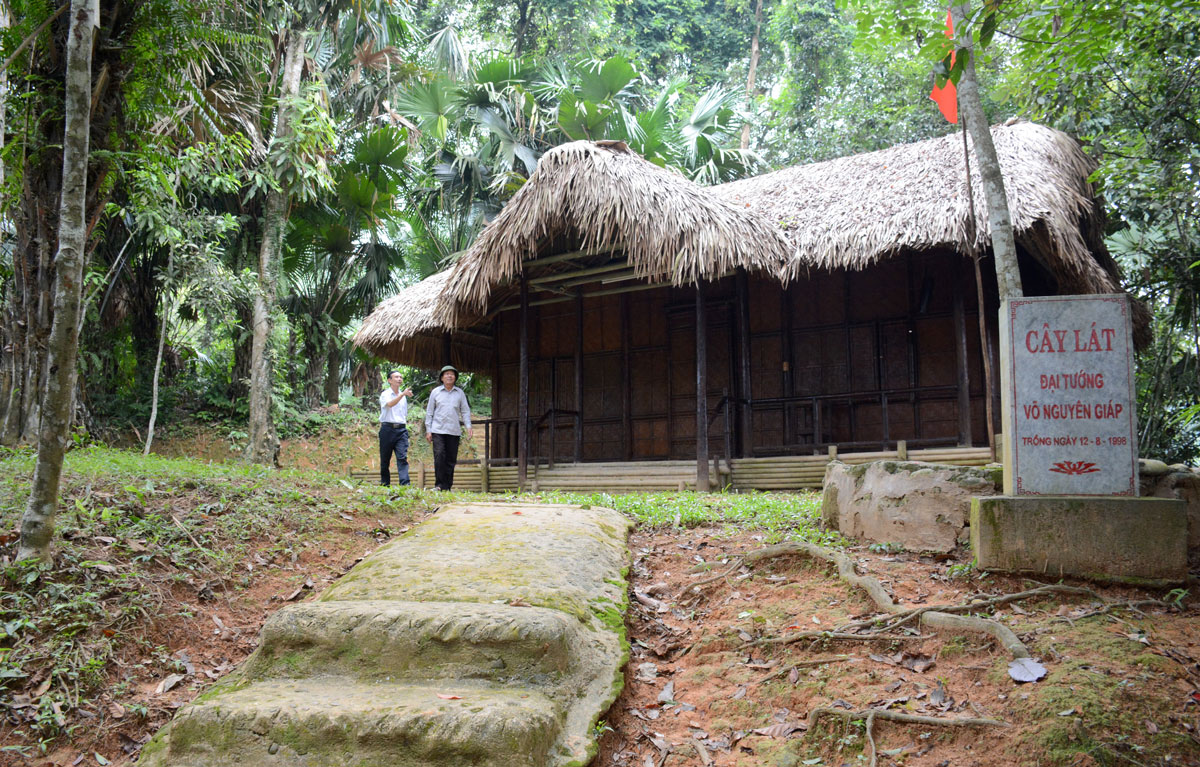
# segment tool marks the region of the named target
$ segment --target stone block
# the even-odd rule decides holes
[[[1001,481],[998,469],[935,464],[912,461],[878,461],[854,466],[832,461],[826,471],[822,512],[826,526],[851,537],[883,543],[895,543],[915,551],[948,552],[967,540],[966,530],[971,499],[976,496],[998,494]]]
[[[1187,579],[1187,519],[1184,501],[1170,499],[1110,497],[1027,497],[997,496],[972,500],[970,518],[970,538],[979,569],[1013,572],[1031,572],[1053,577],[1068,576],[1149,585],[1181,583]]]
[[[1164,471],[1149,475],[1143,473],[1141,496],[1178,499],[1186,503],[1188,524],[1187,547],[1194,556],[1200,556],[1200,470],[1174,465]]]

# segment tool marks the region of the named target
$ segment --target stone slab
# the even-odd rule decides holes
[[[1031,297],[1004,300],[1000,316],[1003,442],[1006,495],[1042,495],[1137,496],[1138,480],[1131,311],[1128,295],[1104,295]]]
[[[551,763],[562,725],[554,704],[541,694],[527,691],[486,689],[459,685],[431,687],[394,684],[353,684],[337,676],[312,679],[266,681],[205,696],[182,711],[172,723],[169,741],[153,740],[144,750],[138,764],[169,764],[175,767],[274,765],[293,767],[539,767]]]
[[[1000,470],[909,461],[877,461],[858,465],[831,462],[826,469],[822,508],[825,526],[854,538],[898,544],[911,551],[949,552],[967,541],[967,525],[971,499],[976,496],[999,494]]]
[[[1186,505],[1183,501],[1157,498],[1029,497],[997,496],[972,500],[970,522],[971,543],[979,569],[1037,573],[1053,577],[1067,576],[1151,585],[1182,583],[1187,577],[1187,524]]]
[[[594,725],[621,692],[628,649],[625,633],[629,520],[611,509],[549,504],[459,504],[442,507],[435,516],[375,552],[323,592],[318,601],[281,608],[265,623],[259,649],[238,669],[186,708],[148,743],[138,764],[144,767],[242,766],[353,767],[582,767],[596,755]]]
[[[558,684],[578,661],[573,649],[587,645],[583,625],[574,617],[553,609],[488,604],[374,601],[313,602],[287,606],[274,613],[263,626],[259,649],[242,670],[247,679],[294,678],[336,673],[359,680],[410,679],[485,679],[504,684],[520,682],[532,685]]]

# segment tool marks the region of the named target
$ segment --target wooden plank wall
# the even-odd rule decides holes
[[[750,275],[740,287],[734,276],[706,285],[708,400],[713,409],[726,392],[744,402],[748,394],[755,404],[730,408],[733,456],[760,457],[822,453],[831,442],[846,452],[885,449],[904,439],[914,448],[954,447],[987,443],[983,380],[973,272],[956,253],[905,254],[860,271],[814,271],[784,288],[773,280]],[[696,453],[695,293],[690,288],[661,288],[531,307],[529,321],[529,399],[531,460],[545,461],[551,449],[550,424],[542,418],[552,407],[563,413],[553,434],[554,461],[577,460],[573,411],[583,411],[578,458],[583,461],[694,460]],[[493,378],[494,458],[516,458],[519,378],[519,311],[500,312],[495,325],[497,352]],[[709,455],[725,456],[726,418],[717,413],[709,430]]]
[[[688,460],[564,463],[550,470],[546,465],[530,466],[531,489],[543,490],[557,489],[580,492],[631,492],[691,490],[695,487],[696,463]],[[719,460],[711,475],[716,488],[728,486],[734,490],[820,490],[830,455],[788,456],[735,459],[728,465]],[[947,464],[977,466],[989,463],[992,457],[988,448],[947,448],[906,451],[908,460]],[[516,466],[491,467],[487,470],[489,492],[515,492],[517,485]],[[455,489],[480,492],[480,465],[460,463],[455,472]],[[838,454],[838,460],[851,464],[900,459],[898,450]],[[378,471],[353,472],[352,477],[367,482],[378,482]],[[410,473],[412,484],[418,487],[421,475],[419,463],[413,463]],[[433,488],[433,469],[428,465],[425,472],[425,488]]]

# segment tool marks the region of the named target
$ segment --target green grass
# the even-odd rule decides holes
[[[549,491],[533,496],[515,496],[519,499],[609,507],[628,515],[641,526],[650,528],[720,526],[729,530],[754,530],[764,533],[767,544],[794,538],[829,545],[842,544],[842,538],[837,532],[820,529],[821,494],[812,492],[788,493],[711,493],[677,492],[614,494],[604,493],[575,493]]]
[[[77,711],[100,709],[99,695],[107,690],[116,696],[181,669],[176,659],[144,637],[153,624],[192,617],[205,610],[205,600],[233,598],[266,573],[299,580],[304,574],[284,569],[302,552],[329,544],[335,535],[383,539],[418,512],[456,501],[496,500],[579,504],[615,508],[646,528],[718,526],[728,531],[760,531],[767,543],[794,537],[826,544],[839,542],[838,535],[819,529],[820,499],[817,494],[713,493],[672,492],[643,494],[565,493],[483,495],[469,492],[443,493],[412,488],[383,488],[313,471],[282,471],[235,463],[214,463],[96,447],[71,450],[65,459],[51,568],[15,563],[16,533],[27,498],[35,458],[30,451],[0,450],[0,706],[20,720],[15,733],[23,753],[47,749],[89,724]],[[372,523],[358,533],[348,530],[339,515],[348,513]],[[139,660],[117,669],[116,658]]]
[[[254,466],[200,462],[94,447],[70,451],[65,459],[54,543],[55,562],[53,568],[14,563],[17,529],[26,501],[35,457],[29,451],[0,452],[0,591],[0,708],[21,720],[16,734],[32,749],[44,749],[82,725],[76,711],[98,708],[96,697],[112,683],[116,658],[135,656],[143,660],[114,683],[125,688],[178,671],[175,658],[143,638],[153,624],[203,611],[206,600],[234,598],[263,572],[290,565],[294,555],[323,545],[333,535],[351,536],[339,514],[348,512],[385,528],[397,529],[417,511],[443,501],[430,492],[387,490],[313,472],[276,471]],[[245,565],[257,556],[253,571]]]

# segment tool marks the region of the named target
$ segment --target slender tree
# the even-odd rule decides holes
[[[975,66],[975,46],[968,22],[971,12],[969,3],[954,5],[951,12],[957,37],[958,55],[964,58],[962,69],[957,85],[959,104],[974,147],[974,153],[980,173],[987,205],[995,268],[1001,299],[1023,296],[1012,222],[1002,173],[991,134],[989,122],[981,101]]]
[[[76,364],[83,269],[87,236],[86,203],[92,85],[91,68],[94,32],[99,22],[92,0],[71,0],[66,72],[65,130],[62,151],[63,163],[54,302],[54,318],[51,326],[48,365],[48,384],[42,410],[37,459],[29,499],[22,521],[18,560],[33,559],[49,562],[52,558],[50,547],[64,452],[70,423],[72,396],[76,381]]]
[[[254,299],[250,377],[248,442],[244,458],[251,462],[275,464],[278,456],[279,442],[271,416],[271,399],[273,378],[269,344],[273,323],[272,314],[276,305],[276,285],[284,233],[289,213],[289,194],[285,185],[268,192],[265,203],[263,230],[258,259],[259,290]],[[300,26],[292,26],[287,31],[278,110],[276,115],[275,142],[285,142],[291,135],[294,105],[298,97],[305,56],[307,33]]]

